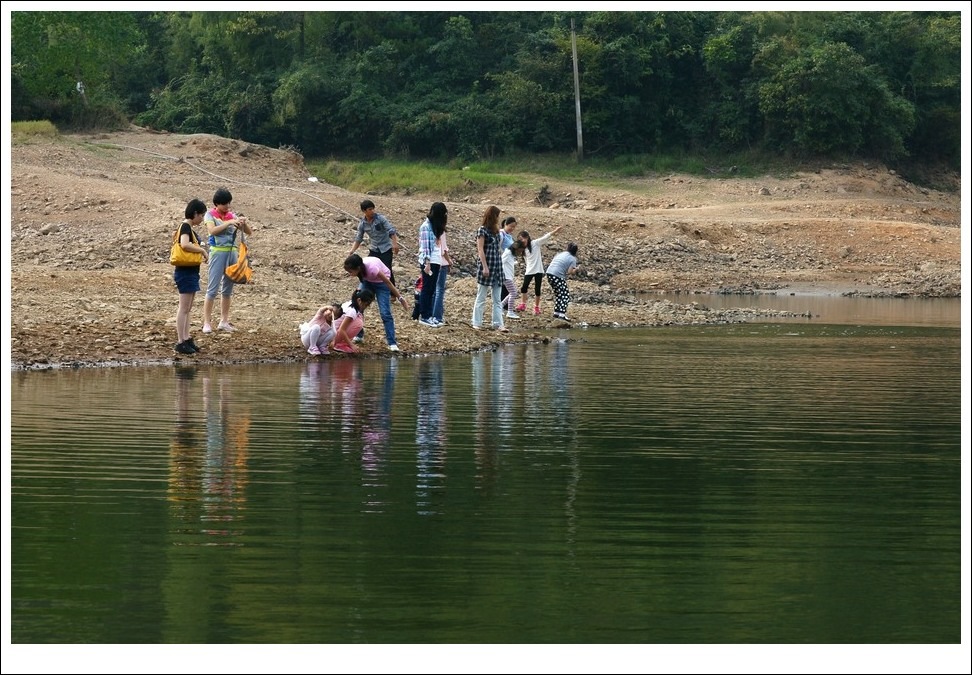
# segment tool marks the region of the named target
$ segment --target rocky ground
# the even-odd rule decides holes
[[[341,268],[353,240],[362,196],[312,179],[300,154],[209,135],[160,134],[134,128],[124,132],[13,142],[11,150],[9,354],[12,369],[167,363],[190,359],[198,363],[307,360],[296,329],[321,304],[347,300],[356,284]],[[632,180],[614,187],[565,183],[540,177],[529,187],[484,191],[472,184],[462,195],[382,194],[370,197],[399,230],[403,247],[394,269],[403,287],[417,277],[417,230],[432,201],[442,200],[450,207],[450,248],[459,267],[450,278],[445,327],[433,330],[420,325],[399,307],[395,309],[402,356],[487,349],[499,343],[545,340],[564,324],[552,322],[552,291],[546,286],[542,315],[509,322],[512,332],[474,331],[468,324],[476,288],[474,235],[484,209],[494,203],[536,237],[559,225],[564,229],[543,249],[546,263],[570,241],[578,242],[582,273],[571,281],[573,325],[645,326],[742,322],[766,313],[747,307],[748,294],[804,292],[905,296],[959,296],[961,288],[960,222],[961,203],[957,176],[947,192],[918,187],[880,165],[839,165],[786,177],[740,178],[725,170],[706,178],[672,175]],[[197,295],[192,332],[204,351],[192,357],[174,354],[177,296],[168,259],[169,244],[188,200],[197,196],[210,205],[213,192],[222,185],[232,190],[234,210],[247,216],[255,231],[250,240],[256,283],[235,290],[231,314],[237,333],[201,334],[202,294]],[[679,305],[653,299],[651,291],[738,293],[739,309],[714,311],[699,304]],[[368,335],[361,356],[388,356],[376,310],[367,316]]]

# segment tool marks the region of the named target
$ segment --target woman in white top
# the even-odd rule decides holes
[[[541,249],[544,242],[563,228],[559,226],[551,231],[533,240],[527,231],[521,231],[517,238],[525,245],[526,268],[524,279],[520,289],[521,297],[520,304],[516,307],[516,311],[525,311],[528,291],[532,280],[534,287],[535,300],[534,307],[534,315],[541,314],[540,305],[542,282],[545,273]]]
[[[439,264],[439,270],[436,280],[434,296],[432,306],[432,320],[439,326],[444,325],[444,300],[447,279],[452,265],[447,240],[447,210],[443,203],[441,207],[442,218],[433,220],[432,225],[434,240],[431,259],[432,265]]]
[[[514,319],[521,318],[514,311],[514,306],[516,295],[515,272],[515,257],[523,257],[525,249],[525,245],[519,240],[515,240],[510,247],[504,250],[502,256],[502,261],[504,273],[504,282],[502,306],[506,311],[506,317]]]

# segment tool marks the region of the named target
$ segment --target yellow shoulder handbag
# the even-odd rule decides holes
[[[170,252],[170,263],[175,266],[180,267],[197,266],[201,265],[203,258],[202,253],[188,251],[183,248],[179,240],[180,228],[175,231],[172,246]],[[199,243],[194,231],[190,228],[192,235],[193,243]]]

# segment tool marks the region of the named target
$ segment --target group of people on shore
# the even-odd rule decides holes
[[[486,303],[492,298],[491,326],[499,332],[509,332],[503,318],[516,319],[526,310],[530,286],[534,292],[533,314],[540,315],[542,279],[548,277],[555,296],[554,319],[569,321],[566,311],[571,298],[566,279],[578,269],[577,245],[571,241],[544,270],[540,246],[563,228],[557,227],[534,240],[526,229],[513,236],[517,221],[512,215],[500,221],[500,208],[488,206],[476,234],[478,288],[471,319],[472,329],[482,330]],[[392,309],[393,300],[409,310],[408,302],[395,284],[393,261],[400,249],[397,230],[368,198],[359,204],[362,214],[352,246],[344,263],[344,270],[359,282],[347,303],[321,306],[299,329],[301,343],[311,356],[324,355],[336,351],[355,354],[364,338],[364,311],[376,301],[390,352],[399,352]],[[216,298],[220,294],[220,319],[215,330],[234,332],[229,315],[234,282],[224,272],[238,260],[238,236],[253,234],[245,217],[231,212],[232,194],[224,187],[214,193],[212,210],[197,198],[190,201],[185,210],[185,218],[178,231],[178,242],[185,251],[199,253],[208,266],[209,274],[203,310],[203,333],[213,333],[212,312]],[[453,265],[447,241],[448,209],[443,202],[434,202],[418,230],[418,292],[414,317],[425,327],[436,328],[444,325],[446,279]],[[189,333],[190,313],[196,293],[200,291],[200,265],[175,266],[174,280],[180,294],[176,325],[177,337],[176,352],[191,355],[201,350]],[[516,259],[525,261],[524,278],[517,295],[515,280]],[[208,237],[208,252],[194,228],[204,223]],[[363,257],[356,252],[368,236],[368,255]]]
[[[185,218],[178,231],[178,243],[184,251],[200,254],[201,260],[208,265],[207,289],[203,308],[204,320],[202,332],[213,333],[212,313],[216,295],[220,294],[220,319],[216,330],[232,333],[235,329],[229,320],[231,300],[234,283],[225,273],[227,267],[237,262],[238,236],[253,234],[245,216],[238,216],[231,211],[232,195],[228,189],[218,188],[213,197],[213,208],[208,210],[203,200],[193,199],[186,205]],[[201,350],[189,333],[190,313],[196,294],[200,289],[200,265],[175,266],[173,277],[180,295],[176,321],[177,341],[175,352],[185,354],[193,354]],[[208,234],[208,249],[202,246],[200,239],[194,228],[204,223]]]

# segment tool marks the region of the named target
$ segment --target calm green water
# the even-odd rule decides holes
[[[323,361],[311,364],[187,369],[159,368],[11,373],[11,634],[13,643],[949,643],[960,642],[961,452],[960,331],[956,328],[776,324],[570,333],[581,341],[520,346],[472,356]]]

